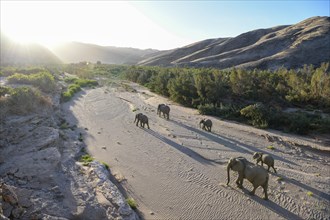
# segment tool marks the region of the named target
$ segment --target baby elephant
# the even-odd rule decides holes
[[[268,172],[271,166],[276,174],[277,173],[275,168],[274,167],[274,160],[272,156],[267,154],[264,154],[260,152],[255,152],[253,156],[253,160],[254,159],[258,160],[256,162],[257,165],[261,160],[261,163],[262,167],[264,162],[267,166],[268,164]]]
[[[201,129],[211,132],[212,125],[212,121],[209,119],[202,119],[199,124],[201,125],[199,126],[203,128]]]
[[[148,128],[149,129],[150,129],[148,121],[148,117],[145,115],[141,113],[137,113],[139,114],[136,114],[135,118],[134,123],[136,122],[136,126],[138,126],[139,121],[140,122],[140,126],[144,128],[144,125],[147,124]]]

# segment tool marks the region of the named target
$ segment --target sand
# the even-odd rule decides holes
[[[129,87],[133,88],[131,92],[115,86],[103,87],[84,91],[78,94],[75,99],[63,106],[69,122],[78,126],[82,131],[84,141],[88,147],[88,152],[99,161],[103,161],[109,164],[111,172],[120,182],[128,197],[132,197],[137,201],[139,214],[144,219],[301,219],[330,219],[330,178],[329,151],[318,152],[309,147],[320,148],[328,150],[328,146],[323,145],[315,140],[304,137],[284,134],[280,132],[260,130],[246,125],[222,120],[218,118],[200,115],[197,110],[183,107],[153,93],[142,87],[135,84],[129,83]],[[248,194],[252,186],[246,179],[243,184],[245,189],[241,190],[235,186],[236,174],[231,171],[231,183],[226,187],[227,178],[226,167],[227,162],[230,157],[244,156],[253,163],[252,155],[255,151],[259,151],[271,154],[275,159],[275,166],[277,174],[270,172],[269,188],[269,201],[262,200],[263,194],[262,188],[258,188],[254,197]],[[137,112],[145,113],[149,118],[150,129],[137,127],[133,122]],[[157,115],[157,106],[161,103],[167,103],[171,108],[169,121]],[[212,133],[201,130],[198,123],[202,118],[210,118],[213,122]],[[273,150],[265,148],[271,145]]]

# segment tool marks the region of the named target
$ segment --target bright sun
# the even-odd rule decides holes
[[[53,46],[53,45],[61,42],[66,36],[62,33],[58,33],[59,27],[64,20],[61,19],[60,13],[57,13],[59,8],[54,2],[35,2],[15,1],[11,2],[7,1],[1,1],[1,30],[12,39],[20,43],[40,43],[46,46]]]
[[[153,48],[168,47],[166,44],[173,44],[173,42],[183,42],[183,40],[164,29],[152,21],[135,8],[129,2],[105,1],[24,1],[1,1],[1,31],[13,39],[22,43],[36,42],[44,45],[50,47],[65,41],[77,41],[91,43],[108,46],[112,45],[123,47]]]

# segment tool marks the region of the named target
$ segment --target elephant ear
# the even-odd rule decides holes
[[[256,151],[253,155],[253,159],[255,159],[259,157],[259,153],[257,152]]]
[[[239,161],[239,159],[235,158],[233,160],[233,165],[236,165]]]
[[[231,167],[235,165],[238,161],[237,158],[230,158],[229,162],[227,163],[230,164]]]

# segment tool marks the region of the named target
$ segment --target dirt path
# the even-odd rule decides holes
[[[308,139],[291,136],[284,136],[277,133],[255,129],[248,126],[227,122],[210,117],[214,123],[212,133],[203,131],[198,127],[198,123],[202,116],[195,110],[179,106],[132,83],[137,92],[128,92],[118,88],[108,88],[104,87],[86,91],[73,101],[65,105],[69,121],[76,121],[79,127],[85,128],[84,140],[88,146],[89,152],[96,158],[109,164],[112,172],[118,179],[122,179],[122,183],[129,195],[137,201],[142,217],[146,219],[298,219],[330,219],[330,191],[329,187],[330,179],[329,153],[320,154],[302,149],[297,145],[309,145],[317,148],[318,144]],[[244,182],[245,191],[235,187],[236,174],[232,173],[230,186],[225,186],[226,180],[226,163],[230,157],[244,156],[252,162],[252,154],[256,151],[267,152],[274,156],[278,174],[270,173],[269,190],[269,201],[262,200],[263,193],[260,187],[256,192],[256,196],[252,197],[247,194],[253,187],[248,181]],[[136,112],[142,112],[149,117],[150,130],[136,127],[133,123]],[[159,103],[167,103],[171,105],[170,120],[158,117],[156,113],[156,108]],[[270,145],[274,146],[274,150],[266,149]]]

